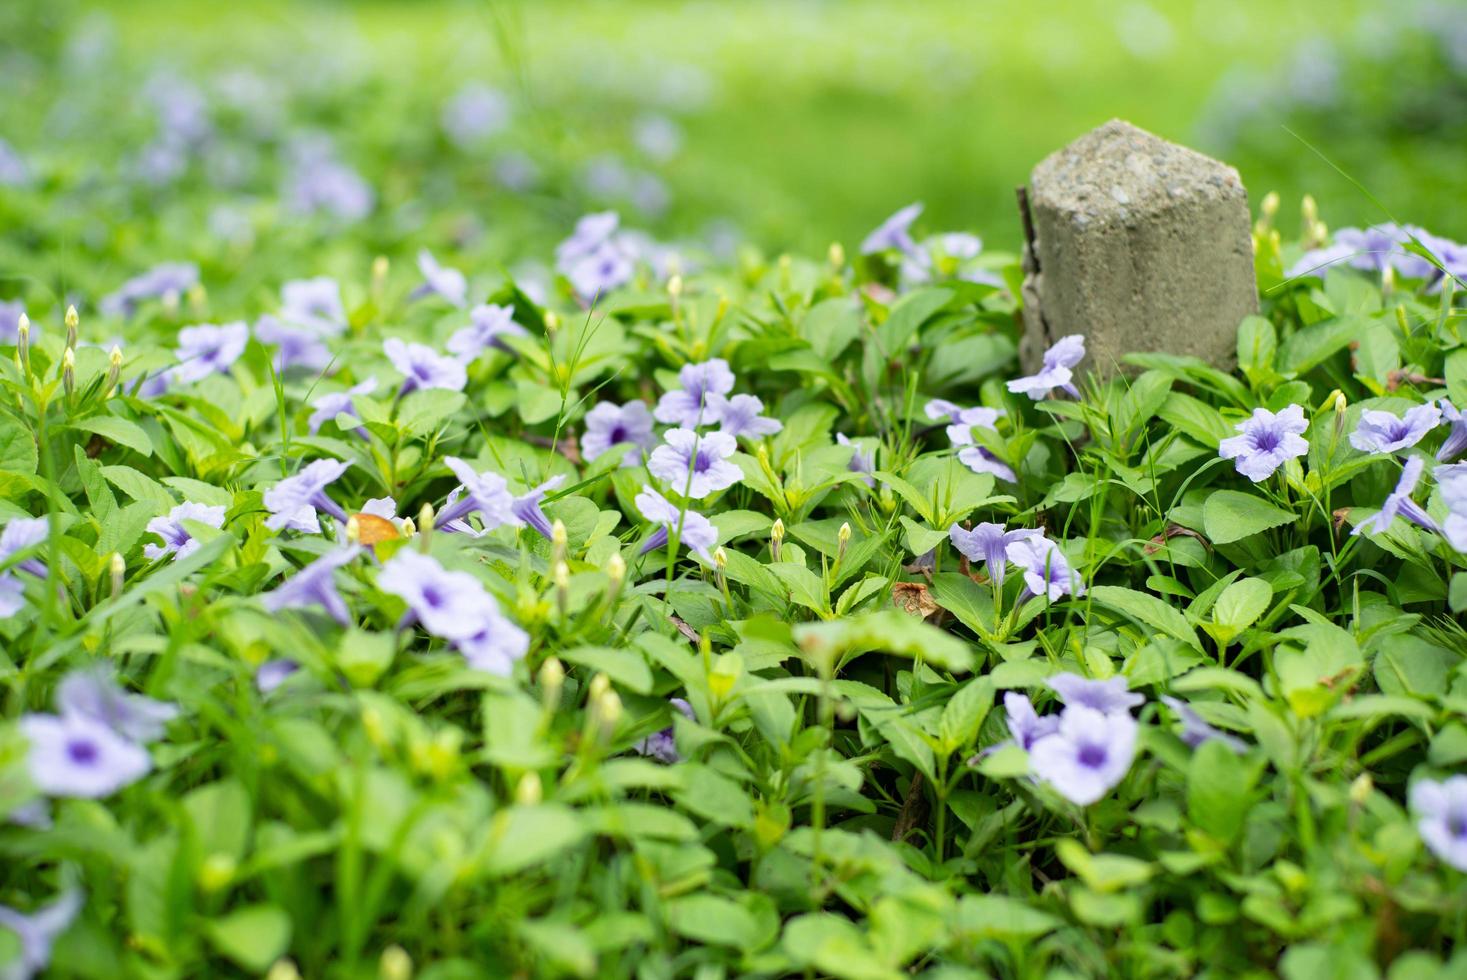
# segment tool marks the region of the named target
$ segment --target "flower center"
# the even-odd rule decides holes
[[[692,463],[693,472],[700,474],[706,472],[711,466],[713,461],[710,455],[701,449],[695,452]]]
[[[1447,821],[1447,829],[1449,836],[1459,839],[1467,840],[1467,813],[1456,813],[1448,816]]]
[[[1404,422],[1398,422],[1389,427],[1387,434],[1389,442],[1400,442],[1406,440],[1411,434],[1411,427]]]
[[[610,430],[609,437],[610,443],[614,445],[620,443],[628,441],[625,427],[621,425],[617,425]]]
[[[73,762],[79,765],[89,765],[96,762],[100,753],[95,743],[84,739],[76,739],[67,743],[67,756]]]
[[[439,608],[445,605],[445,597],[441,594],[436,587],[430,585],[424,588],[421,593],[423,601],[429,606],[433,608]]]
[[[1254,444],[1257,451],[1266,453],[1275,451],[1279,446],[1281,439],[1278,433],[1272,430],[1265,430],[1256,434],[1254,438]]]
[[[1080,749],[1078,756],[1079,763],[1086,768],[1097,769],[1103,765],[1107,758],[1107,750],[1102,746],[1091,744],[1085,744]]]

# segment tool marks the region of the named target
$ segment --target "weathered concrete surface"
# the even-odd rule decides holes
[[[1074,332],[1087,337],[1087,366],[1101,373],[1114,372],[1126,352],[1155,351],[1196,356],[1222,368],[1235,361],[1236,329],[1244,316],[1258,311],[1247,195],[1235,168],[1114,119],[1044,159],[1031,173],[1026,221],[1035,238],[1026,249],[1024,296],[1026,335],[1019,352],[1027,370],[1034,369],[1049,343]]]

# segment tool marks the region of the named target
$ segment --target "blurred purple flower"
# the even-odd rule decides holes
[[[1243,753],[1249,748],[1243,741],[1210,725],[1187,703],[1179,699],[1163,694],[1159,699],[1175,712],[1183,725],[1179,736],[1183,743],[1194,749],[1210,740],[1220,741],[1234,752]]]
[[[416,342],[407,343],[397,338],[388,338],[383,343],[384,352],[392,364],[405,377],[399,394],[404,395],[416,390],[434,388],[461,391],[467,383],[467,375],[463,364],[455,358],[439,354],[430,347]]]
[[[583,457],[588,460],[595,459],[617,445],[628,444],[632,446],[624,455],[620,465],[626,467],[639,465],[642,451],[650,450],[657,442],[653,432],[654,421],[651,413],[642,401],[631,401],[619,406],[610,402],[600,402],[586,415],[585,428],[580,440],[580,449]]]
[[[1440,531],[1455,550],[1467,553],[1467,463],[1437,465],[1433,472],[1442,500],[1448,508],[1448,515]]]
[[[46,540],[49,529],[49,521],[46,517],[30,518],[16,517],[10,519],[0,533],[0,565],[4,565],[12,556],[21,551],[36,546]],[[46,575],[46,568],[39,558],[21,560],[15,567],[40,577]]]
[[[492,304],[481,304],[470,311],[470,325],[460,329],[453,334],[446,345],[447,350],[466,363],[473,360],[492,347],[510,353],[511,348],[504,344],[502,338],[508,336],[528,336],[528,331],[513,319],[514,311],[512,307]]]
[[[709,409],[711,395],[728,395],[736,382],[726,360],[715,358],[703,362],[686,364],[679,371],[680,388],[666,392],[661,397],[654,413],[657,420],[666,424],[694,428],[714,422]]]
[[[178,348],[174,351],[179,363],[168,371],[170,381],[183,384],[195,382],[216,373],[226,373],[242,354],[249,339],[249,328],[245,322],[239,321],[223,325],[204,324],[184,328],[178,332]]]
[[[186,520],[216,528],[222,528],[227,510],[224,506],[210,506],[189,502],[185,502],[172,508],[167,515],[153,518],[146,526],[146,531],[159,536],[163,541],[163,545],[147,544],[144,548],[144,555],[150,560],[158,560],[169,554],[173,555],[173,561],[181,560],[194,552],[201,546],[182,523]]]
[[[117,290],[103,297],[99,304],[99,309],[105,316],[131,317],[143,301],[171,294],[177,297],[199,283],[199,270],[193,263],[163,263],[127,281]]]
[[[586,215],[579,219],[572,234],[556,247],[556,264],[560,272],[568,274],[569,269],[578,261],[594,253],[611,240],[619,225],[619,215],[614,211],[606,211]]]
[[[1411,497],[1424,468],[1424,459],[1419,456],[1411,456],[1404,465],[1402,474],[1393,492],[1389,494],[1376,515],[1363,521],[1352,530],[1352,536],[1368,531],[1378,534],[1385,531],[1396,516],[1400,516],[1431,532],[1441,534],[1442,530],[1436,523]]]
[[[1349,437],[1350,444],[1362,452],[1375,453],[1391,453],[1413,446],[1440,423],[1442,412],[1433,402],[1411,407],[1401,417],[1384,410],[1363,410],[1356,428]]]
[[[954,547],[972,562],[984,561],[987,574],[995,587],[1001,587],[1006,575],[1007,549],[1009,544],[1031,537],[1042,536],[1042,532],[1034,529],[1019,529],[1007,531],[1002,523],[982,522],[970,531],[955,523],[950,528],[949,537]]]
[[[1010,392],[1026,394],[1035,402],[1048,397],[1053,389],[1057,387],[1074,397],[1079,398],[1079,392],[1073,383],[1073,369],[1084,359],[1086,351],[1084,335],[1072,334],[1059,339],[1044,353],[1041,369],[1037,374],[1008,381],[1007,388]]]
[[[1450,425],[1448,435],[1436,453],[1436,460],[1444,462],[1449,461],[1467,451],[1467,414],[1457,409],[1450,400],[1443,398],[1438,402],[1443,416]]]
[[[743,480],[743,470],[727,459],[738,448],[734,437],[721,432],[699,433],[693,429],[680,427],[668,431],[664,436],[665,442],[651,453],[647,466],[650,473],[690,499],[701,499]]]
[[[706,400],[711,421],[717,421],[721,433],[734,437],[760,438],[780,432],[784,425],[777,419],[766,417],[762,414],[764,407],[762,401],[754,395],[739,394],[729,397],[719,394],[710,394]]]
[[[1455,775],[1439,782],[1423,779],[1412,785],[1409,798],[1411,810],[1418,816],[1417,829],[1428,848],[1442,860],[1459,871],[1467,872],[1467,775]]]
[[[287,321],[269,313],[258,318],[255,327],[255,338],[262,344],[277,347],[274,359],[275,369],[281,373],[295,366],[315,372],[323,371],[332,361],[332,354],[319,333],[311,327]]]
[[[151,770],[151,759],[144,748],[114,732],[108,725],[84,715],[63,715],[29,714],[20,718],[19,727],[29,744],[28,767],[32,783],[43,794],[54,797],[101,798],[109,796],[146,775]]]
[[[1045,595],[1051,603],[1068,594],[1079,596],[1084,593],[1084,587],[1078,575],[1071,570],[1066,559],[1056,544],[1040,534],[1026,537],[1007,543],[1005,550],[1008,560],[1020,568],[1024,574],[1025,589],[1020,598],[1021,602],[1030,595]]]
[[[129,692],[120,686],[110,672],[103,667],[72,670],[57,688],[56,703],[60,714],[69,717],[77,716],[105,725],[121,738],[141,744],[163,737],[166,724],[178,716],[178,706]]]
[[[265,608],[272,613],[289,608],[303,609],[320,606],[334,619],[343,626],[351,626],[351,615],[335,584],[335,572],[355,559],[361,552],[361,548],[355,545],[331,550],[286,579],[274,590],[260,595]]]
[[[346,327],[348,318],[341,295],[339,284],[329,276],[286,281],[281,287],[282,301],[280,315],[283,319],[303,325],[315,327],[321,335],[338,336]]]
[[[995,431],[997,419],[1004,413],[1000,410],[984,407],[964,408],[943,399],[932,399],[924,408],[929,419],[937,420],[945,418],[951,421],[946,430],[951,444],[960,447],[958,459],[975,473],[988,473],[1009,482],[1017,482],[1017,477],[1013,470],[988,448],[976,444],[972,434],[974,426]]]
[[[1003,698],[1007,721],[1007,725],[1014,742],[1026,751],[1030,750],[1038,740],[1055,733],[1059,729],[1060,719],[1059,715],[1039,716],[1036,712],[1029,697],[1018,692],[1007,691]]]
[[[647,541],[640,550],[641,555],[660,548],[667,544],[673,531],[677,530],[680,543],[707,561],[712,562],[710,550],[717,542],[717,528],[701,515],[691,510],[684,511],[664,498],[649,486],[644,486],[633,502],[646,521],[662,525]]]
[[[1046,679],[1046,684],[1057,693],[1066,706],[1081,706],[1105,713],[1125,712],[1146,702],[1144,696],[1129,691],[1126,677],[1117,675],[1103,680],[1089,679],[1077,674],[1065,672],[1054,675]]]
[[[500,613],[492,598],[485,593],[488,604],[480,614],[480,626],[473,634],[454,641],[454,645],[463,656],[470,667],[498,676],[510,676],[514,663],[524,657],[529,647],[529,636],[521,627]]]
[[[664,162],[676,155],[682,145],[683,137],[682,131],[676,122],[662,114],[647,114],[638,118],[633,125],[633,141],[642,153],[658,162]]]
[[[14,148],[4,140],[0,138],[0,186],[20,187],[29,183],[31,179],[30,171],[24,160]]]
[[[0,965],[0,977],[4,980],[29,980],[44,973],[50,964],[54,943],[68,930],[83,906],[84,900],[82,893],[74,889],[63,892],[50,904],[27,915],[7,906],[0,906],[0,928],[14,933],[19,942],[19,958]]]
[[[494,602],[477,578],[466,572],[448,571],[435,559],[412,549],[404,549],[397,552],[383,567],[377,578],[377,587],[380,591],[403,598],[409,606],[410,615],[432,635],[453,641],[468,639],[481,631],[485,625],[484,611],[496,609]]]
[[[300,665],[293,660],[282,658],[264,661],[257,667],[255,675],[255,683],[257,688],[262,695],[269,694],[281,686],[286,680],[300,669]]]
[[[675,745],[675,727],[670,725],[638,741],[632,746],[632,750],[641,755],[650,757],[665,764],[673,764],[683,761]],[[669,702],[675,710],[692,722],[696,719],[690,704],[682,698],[670,698]]]
[[[355,397],[371,394],[377,387],[377,380],[372,376],[344,392],[332,392],[321,395],[311,404],[315,410],[309,418],[308,423],[311,434],[315,435],[326,422],[336,420],[337,416],[343,414],[357,417],[354,401]],[[365,430],[357,428],[358,433],[365,436]]]
[[[529,526],[548,540],[552,538],[552,525],[542,510],[542,504],[546,495],[564,482],[565,476],[561,474],[541,483],[524,494],[514,498],[510,508],[514,519],[513,523]]]
[[[506,524],[518,525],[519,521],[514,512],[514,499],[509,492],[505,478],[491,471],[476,472],[470,464],[458,457],[445,457],[445,463],[460,481],[465,498],[445,505],[434,524],[440,530],[478,511],[483,527],[487,530]]]
[[[583,299],[589,300],[605,295],[630,281],[635,270],[634,260],[614,241],[601,246],[593,252],[575,261],[565,272],[576,294]]]
[[[1292,404],[1275,414],[1261,407],[1254,410],[1250,418],[1234,426],[1241,435],[1222,440],[1219,445],[1219,456],[1225,459],[1234,459],[1237,472],[1256,483],[1266,479],[1288,460],[1308,453],[1308,443],[1302,436],[1308,427],[1301,405]]]
[[[312,215],[324,214],[346,222],[360,221],[371,212],[375,204],[375,195],[369,184],[352,168],[336,159],[329,141],[309,138],[297,139],[288,151],[291,158],[286,196],[291,209],[299,214]]]
[[[463,273],[455,268],[440,265],[428,249],[423,249],[418,253],[417,264],[426,281],[410,294],[410,298],[416,299],[436,294],[458,308],[466,305],[467,281]]]
[[[24,302],[18,300],[13,301],[0,301],[0,343],[9,346],[16,346],[19,341],[19,327],[20,317],[26,313]],[[30,328],[30,334],[33,341],[39,331],[33,323]]]
[[[351,463],[330,459],[312,461],[295,475],[282,479],[263,493],[263,503],[272,515],[263,522],[267,528],[277,531],[293,530],[305,533],[320,533],[318,507],[343,525],[349,520],[344,510],[326,495],[325,489],[347,471]]]
[[[853,453],[847,468],[851,472],[862,474],[872,474],[875,470],[875,453],[868,454],[855,442],[842,433],[837,433],[835,438],[838,445],[852,447]],[[869,475],[864,478],[864,482],[868,488],[874,488],[876,484],[874,477]]]
[[[914,203],[899,210],[885,220],[865,238],[860,247],[861,254],[865,255],[895,249],[904,253],[916,252],[917,246],[910,234],[911,226],[923,212],[922,203]]]
[[[440,124],[453,143],[462,149],[467,149],[504,129],[510,122],[511,109],[508,99],[499,91],[481,83],[468,83],[445,103],[440,114]]]
[[[1106,714],[1084,706],[1069,706],[1061,713],[1057,732],[1038,739],[1030,750],[1031,770],[1068,800],[1082,806],[1094,803],[1121,782],[1129,770],[1135,754],[1138,725],[1128,712]]]

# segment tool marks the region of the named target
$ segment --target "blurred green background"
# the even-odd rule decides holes
[[[1304,141],[1363,183],[1398,217],[1451,237],[1467,233],[1462,139],[1467,121],[1467,11],[1459,4],[1349,0],[1120,0],[921,0],[739,0],[585,0],[215,3],[12,0],[0,15],[4,85],[0,135],[51,178],[51,206],[73,214],[75,248],[137,260],[185,248],[206,228],[218,203],[234,195],[252,216],[253,248],[270,228],[289,238],[300,230],[259,211],[275,177],[223,186],[211,161],[143,194],[121,198],[106,189],[157,127],[140,92],[161,77],[202,91],[218,129],[239,128],[218,106],[224,79],[250,73],[281,106],[274,127],[322,130],[378,195],[371,219],[353,232],[358,249],[448,241],[505,260],[547,250],[582,212],[610,206],[662,239],[695,239],[718,251],[742,239],[766,250],[822,250],[834,239],[851,247],[886,214],[913,200],[926,202],[923,230],[972,229],[1000,249],[1018,244],[1013,189],[1043,155],[1115,115],[1238,165],[1256,203],[1268,189],[1283,193],[1287,233],[1301,192],[1316,195],[1332,228],[1386,217]],[[444,103],[475,82],[491,87],[506,122],[486,139],[461,146],[443,138]],[[285,139],[276,131],[262,137],[272,160]]]

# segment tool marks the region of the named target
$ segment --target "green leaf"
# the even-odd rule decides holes
[[[70,428],[99,435],[112,442],[134,450],[144,456],[151,456],[153,452],[152,441],[144,430],[135,423],[117,416],[104,415],[70,422]]]
[[[896,356],[909,345],[923,323],[947,305],[953,298],[953,292],[940,288],[927,288],[907,293],[896,302],[887,318],[878,329],[877,333],[882,351],[891,356]]]
[[[980,636],[986,636],[995,626],[995,620],[992,588],[978,584],[966,575],[955,572],[944,572],[934,576],[929,590],[932,599]]]
[[[1264,317],[1251,315],[1244,318],[1239,328],[1237,340],[1237,354],[1239,366],[1251,380],[1266,378],[1273,372],[1274,359],[1278,344],[1276,331],[1272,323]]]
[[[38,465],[38,456],[36,442],[29,429],[13,418],[0,414],[0,470],[28,474],[36,474]]]
[[[408,438],[415,438],[435,431],[460,410],[466,404],[466,398],[461,392],[440,388],[430,388],[414,391],[404,397],[397,410],[396,417],[398,424]]]
[[[1219,642],[1225,645],[1260,618],[1272,602],[1273,588],[1262,578],[1244,578],[1227,586],[1218,597],[1212,611],[1213,623],[1208,625],[1209,631]]]
[[[1022,939],[1043,935],[1060,927],[1064,922],[1056,916],[1033,907],[1020,899],[999,894],[966,894],[959,901],[956,912],[956,925],[959,930],[979,938]]]
[[[1230,490],[1221,490],[1210,493],[1203,506],[1203,524],[1206,535],[1215,544],[1229,544],[1298,519],[1297,513],[1276,507],[1256,495]]]
[[[637,653],[629,649],[600,646],[580,646],[559,652],[560,657],[567,662],[587,667],[594,671],[603,672],[613,681],[622,687],[640,694],[649,694],[652,689],[652,675],[644,659]]]
[[[1299,330],[1285,340],[1281,347],[1279,359],[1282,370],[1294,374],[1303,374],[1345,348],[1367,327],[1369,321],[1362,317],[1353,316],[1311,324]]]
[[[698,893],[669,900],[664,907],[672,931],[691,940],[742,949],[750,948],[757,942],[759,931],[757,922],[747,909],[732,900],[708,893]]]
[[[261,904],[240,908],[220,918],[204,922],[205,934],[216,949],[244,970],[261,975],[286,952],[290,941],[292,928],[290,916],[278,906]]]
[[[905,613],[893,610],[882,610],[834,621],[798,624],[794,630],[794,637],[804,656],[819,661],[829,657],[833,662],[869,651],[880,651],[922,659],[935,666],[958,672],[972,670],[973,656],[967,644],[951,634]]]
[[[848,345],[857,338],[861,329],[861,315],[859,307],[853,303],[849,297],[839,297],[822,301],[809,309],[799,326],[800,335],[810,344],[812,349],[823,361],[830,362],[837,358]]]
[[[983,676],[969,681],[960,687],[944,707],[939,720],[938,730],[946,752],[951,753],[972,744],[993,703],[995,687],[991,677]]]
[[[488,851],[483,861],[483,870],[493,876],[507,876],[549,860],[581,840],[588,832],[574,811],[562,805],[549,803],[536,805],[516,805],[500,810],[491,818]]]
[[[1220,842],[1231,843],[1243,829],[1247,814],[1252,805],[1252,791],[1262,773],[1262,760],[1241,756],[1218,739],[1204,742],[1194,750],[1189,764],[1187,782],[1187,806],[1189,816],[1193,824]]]
[[[1088,594],[1094,601],[1120,612],[1143,625],[1151,627],[1192,646],[1200,648],[1196,634],[1184,615],[1165,601],[1145,593],[1117,586],[1094,586]]]
[[[176,504],[175,499],[161,484],[135,469],[124,465],[102,466],[101,471],[106,480],[136,501],[148,505],[156,517],[165,514]]]

